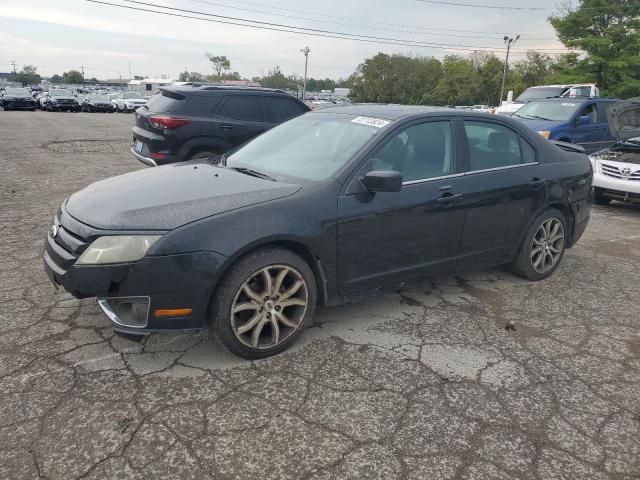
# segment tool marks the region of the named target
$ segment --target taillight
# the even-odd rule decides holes
[[[164,116],[153,116],[148,118],[149,122],[153,128],[163,128],[169,130],[177,129],[192,122],[188,119]]]

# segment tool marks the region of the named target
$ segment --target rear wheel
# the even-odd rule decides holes
[[[302,332],[313,316],[316,300],[316,283],[310,267],[302,258],[290,251],[278,248],[265,248],[249,254],[238,261],[225,276],[215,294],[212,305],[215,326],[224,345],[237,355],[250,359],[262,358],[276,354],[288,348]]]
[[[567,240],[567,221],[564,215],[558,209],[548,209],[537,217],[529,229],[512,264],[512,271],[518,275],[530,280],[541,280],[551,275],[558,266],[565,252]]]

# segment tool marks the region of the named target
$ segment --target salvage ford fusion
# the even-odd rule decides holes
[[[292,344],[312,318],[316,304],[332,305],[352,294],[453,270],[510,264],[513,271],[526,278],[539,281],[554,272],[564,254],[583,234],[590,216],[592,171],[588,158],[574,147],[564,150],[512,119],[468,112],[401,106],[351,106],[304,114],[269,131],[217,162],[198,161],[142,170],[92,184],[63,202],[45,242],[44,265],[51,280],[77,297],[96,297],[116,331],[137,334],[163,330],[215,328],[226,347],[246,358],[260,358],[280,352]]]

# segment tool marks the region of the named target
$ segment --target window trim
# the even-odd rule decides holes
[[[224,96],[222,100],[214,111],[214,113],[220,117],[236,121],[246,122],[267,123],[272,123],[269,119],[269,115],[262,95],[246,95],[230,94]],[[260,104],[263,117],[261,120],[232,117],[223,114],[222,110],[231,97],[237,97],[241,98],[252,97],[259,99]]]
[[[471,175],[479,173],[483,173],[510,169],[531,166],[537,165],[541,164],[537,161],[535,162],[523,163],[515,165],[504,166],[485,169],[468,171],[463,174],[465,176]]]

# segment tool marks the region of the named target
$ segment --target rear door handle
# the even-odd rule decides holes
[[[218,127],[222,130],[232,130],[232,126],[227,124],[223,124]]]
[[[444,195],[441,197],[437,199],[437,202],[442,205],[447,207],[459,202],[462,200],[463,196],[462,194],[456,194],[454,195]]]
[[[536,179],[534,179],[528,183],[529,186],[535,189],[539,188],[548,183],[547,180],[535,178]]]

